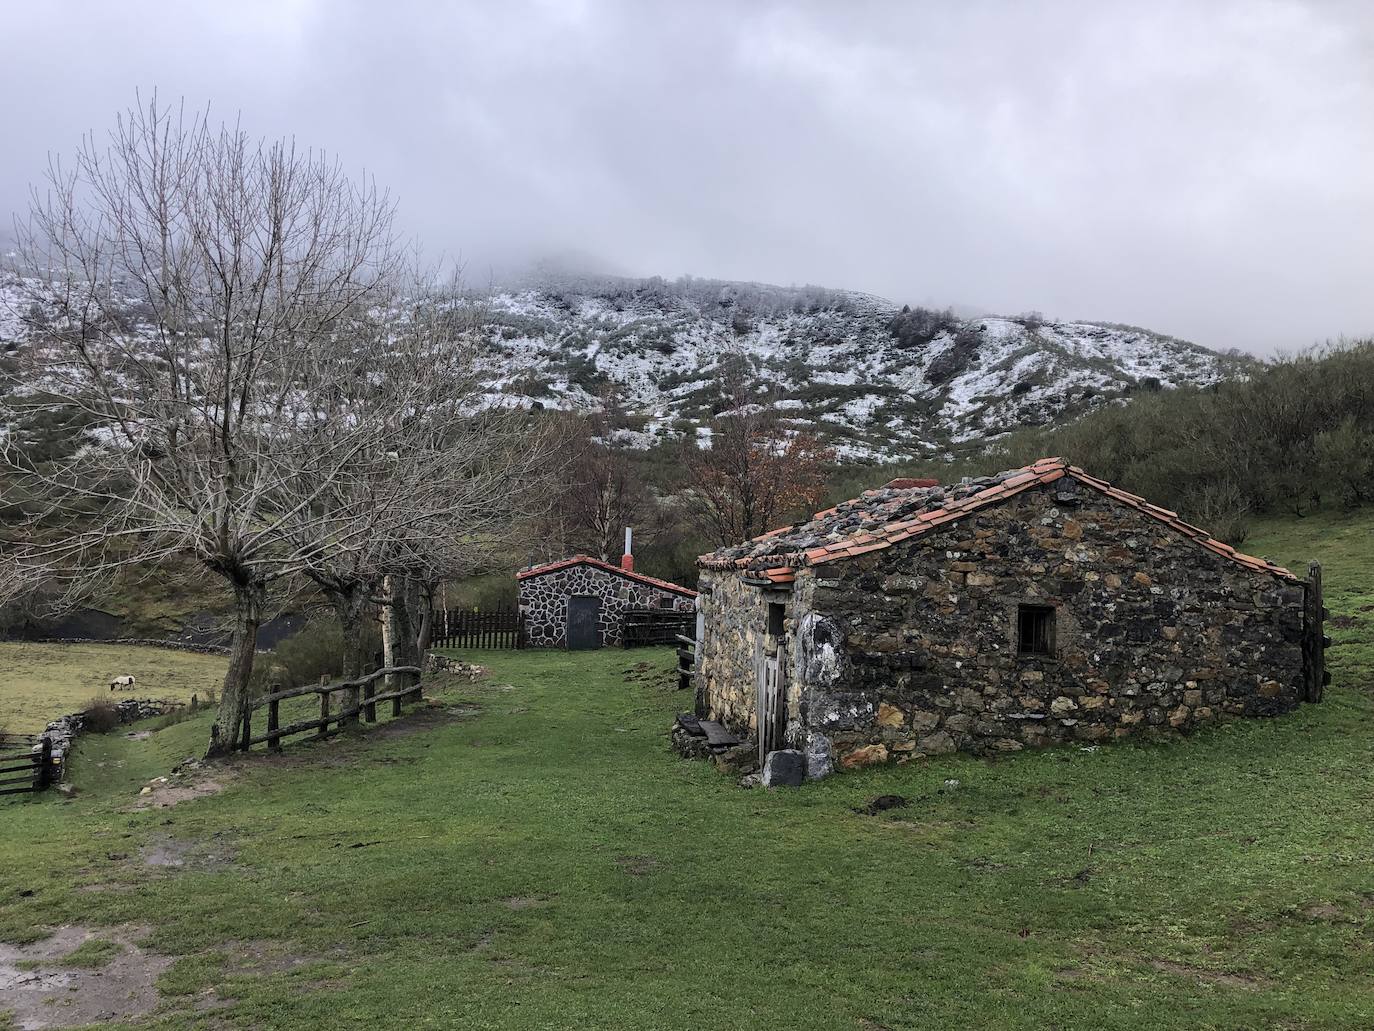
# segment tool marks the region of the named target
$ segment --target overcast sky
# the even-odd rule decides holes
[[[403,221],[431,253],[464,254],[470,271],[547,254],[583,253],[626,275],[691,275],[861,288],[901,301],[1137,323],[1215,347],[1270,352],[1335,337],[1374,335],[1374,5],[1356,0],[1155,0],[743,3],[565,0],[422,3],[309,0],[0,2],[0,208],[18,208],[52,152],[71,152],[84,130],[105,131],[138,89],[179,97],[266,135],[292,135],[373,173],[399,196]]]

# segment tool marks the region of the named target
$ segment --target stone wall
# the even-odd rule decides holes
[[[578,564],[520,580],[519,606],[523,613],[528,645],[536,647],[566,647],[567,605],[570,596],[592,596],[600,599],[598,630],[603,645],[621,644],[622,620],[625,610],[649,608],[692,612],[696,600],[590,564]]]
[[[1298,706],[1303,682],[1302,585],[1255,572],[1191,544],[1159,522],[1067,478],[1021,494],[912,541],[854,558],[801,571],[793,591],[793,673],[799,705],[789,744],[808,749],[822,773],[831,756],[843,768],[959,749],[984,754],[1069,741],[1098,743],[1143,730],[1184,730],[1229,716],[1278,714]],[[745,643],[729,647],[735,658],[717,656],[706,693],[712,714],[737,727],[748,726],[753,707],[752,678],[742,694],[722,682],[747,652]],[[1021,604],[1054,608],[1054,655],[1017,654],[1017,616]],[[722,643],[742,635],[736,624],[765,625],[755,603],[738,600],[738,614],[718,615],[726,629]],[[721,598],[757,588],[716,589]]]
[[[698,688],[712,717],[742,732],[756,729],[757,681],[756,656],[761,652],[766,631],[769,601],[786,599],[790,595],[747,585],[734,573],[702,570],[699,585],[704,632],[697,664]]]
[[[31,639],[30,643],[81,644],[89,644],[152,647],[189,653],[227,656],[231,651],[230,647],[167,639],[143,638],[67,638],[43,637]]]
[[[65,776],[65,761],[75,738],[85,730],[89,712],[84,711],[60,717],[48,723],[39,737],[51,739],[53,758],[58,767],[58,780]],[[160,716],[186,707],[184,703],[172,701],[148,699],[124,699],[111,704],[116,723],[122,725]],[[37,745],[35,750],[42,747]]]

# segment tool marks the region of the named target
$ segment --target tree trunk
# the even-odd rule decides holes
[[[420,642],[423,637],[427,640],[428,632],[426,628],[430,612],[428,595],[423,584],[418,579],[406,578],[403,582],[403,592],[406,604],[410,646],[407,664],[422,666],[425,648]]]
[[[363,628],[364,617],[370,594],[370,585],[363,583],[351,583],[325,589],[340,625],[343,641],[341,664],[343,678],[347,680],[356,679],[368,672],[369,658],[366,654],[365,638]],[[350,688],[342,693],[342,707],[345,711],[357,707],[360,701],[360,688]],[[346,719],[344,723],[356,723],[359,718],[355,715]]]
[[[399,576],[387,576],[384,582],[385,611],[383,633],[385,649],[385,661],[387,666],[418,665],[415,654],[417,636],[409,604],[408,580]],[[398,690],[402,687],[404,678],[392,676],[387,678],[388,690]]]
[[[413,608],[413,593],[406,578],[397,578],[394,582],[391,607],[394,633],[393,642],[396,665],[417,665],[415,652],[417,639]]]
[[[429,649],[432,636],[434,608],[434,591],[432,587],[422,590],[420,595],[421,605],[419,622],[416,639],[416,653],[419,660],[417,664],[423,667],[424,661]]]
[[[212,726],[207,758],[226,755],[238,749],[242,743],[243,719],[251,704],[250,681],[255,660],[257,636],[265,594],[261,584],[235,585],[235,623],[230,647],[229,666],[225,676],[216,722]]]

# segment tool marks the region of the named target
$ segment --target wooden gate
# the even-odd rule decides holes
[[[671,645],[677,643],[679,638],[689,636],[694,632],[696,616],[694,612],[659,609],[631,609],[624,612],[622,619],[622,644],[625,648],[649,645]]]
[[[760,762],[764,762],[769,752],[782,748],[786,720],[785,693],[783,687],[783,669],[780,649],[775,647],[770,651],[766,648],[761,648],[758,657],[758,697],[756,713]]]
[[[51,739],[46,736],[33,743],[33,739],[25,740],[17,736],[3,739],[6,743],[0,743],[0,796],[41,791],[58,780],[58,771],[54,759]]]
[[[1320,702],[1332,676],[1325,666],[1325,649],[1331,643],[1324,630],[1324,622],[1327,617],[1323,596],[1322,571],[1320,563],[1314,561],[1309,564],[1309,573],[1304,592],[1304,621],[1302,643],[1304,662],[1304,700],[1308,702]]]

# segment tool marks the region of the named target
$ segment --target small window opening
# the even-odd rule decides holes
[[[785,614],[785,605],[780,603],[768,603],[768,637],[775,639],[781,638],[783,634]]]
[[[1034,605],[1020,605],[1018,612],[1018,654],[1052,655],[1054,651],[1055,613],[1054,607]]]

